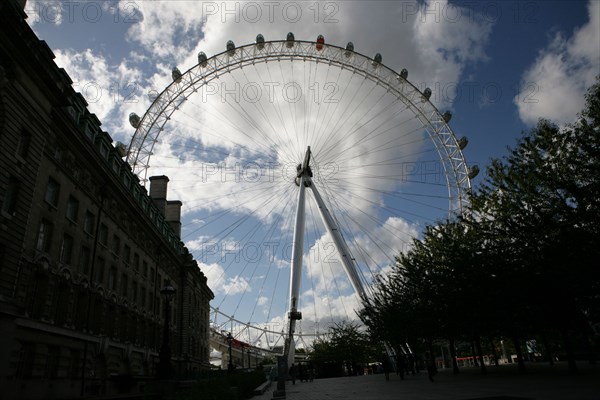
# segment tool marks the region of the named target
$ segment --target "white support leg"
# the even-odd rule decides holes
[[[363,298],[365,294],[365,290],[355,266],[355,261],[351,254],[349,249],[331,213],[325,204],[318,190],[313,182],[311,182],[310,187],[311,188],[318,206],[320,214],[328,232],[332,238],[340,256],[341,261],[352,284],[356,292]]]
[[[285,350],[289,367],[293,363],[295,352],[295,348],[293,335],[295,330],[296,319],[293,317],[298,310],[298,303],[300,288],[302,269],[302,265],[304,242],[305,218],[305,180],[306,178],[303,176],[299,178],[299,186],[298,203],[296,212],[295,227],[292,246],[292,254],[290,274],[290,280],[289,329],[289,335]]]

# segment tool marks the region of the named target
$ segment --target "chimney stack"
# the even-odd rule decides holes
[[[181,223],[180,219],[181,213],[182,202],[178,200],[173,201],[167,201],[166,206],[165,220],[171,227],[176,234],[179,239],[181,236]]]
[[[169,178],[163,175],[164,176],[154,176],[149,178],[150,182],[149,196],[165,218],[165,220],[170,226],[179,238],[181,237],[181,212],[182,202],[178,200],[170,201],[167,200],[167,189]]]
[[[169,177],[162,175],[164,176],[154,176],[149,178],[150,182],[150,186],[149,195],[153,202],[158,208],[163,215],[165,215],[166,207],[167,186],[169,181]]]

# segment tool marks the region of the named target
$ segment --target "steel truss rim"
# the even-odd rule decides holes
[[[154,99],[142,118],[132,138],[127,153],[127,161],[132,167],[132,171],[140,177],[140,182],[145,185],[148,180],[147,173],[154,146],[165,125],[188,97],[203,86],[223,75],[253,64],[274,61],[310,61],[316,63],[328,63],[342,69],[352,70],[393,93],[418,118],[435,147],[443,167],[448,191],[450,215],[460,215],[465,211],[469,203],[468,197],[471,187],[468,168],[457,139],[441,113],[423,94],[416,86],[392,69],[358,52],[329,44],[323,44],[321,50],[317,50],[317,42],[297,40],[292,43],[286,40],[273,40],[259,44],[251,43],[236,48],[233,54],[228,49],[209,58],[202,64],[198,63],[183,73],[179,79],[173,81]],[[255,329],[265,334],[282,335],[282,332],[269,329],[245,322],[224,313],[211,305],[211,311],[224,317],[228,320],[219,326],[234,322],[245,329]],[[318,337],[323,334],[299,332],[298,337]]]
[[[202,86],[218,78],[220,72],[229,73],[250,64],[280,60],[310,60],[318,63],[320,60],[360,72],[366,77],[394,92],[404,104],[409,107],[427,129],[429,135],[435,146],[445,171],[449,195],[449,209],[451,214],[460,214],[465,210],[471,185],[467,165],[456,138],[442,115],[429,99],[425,99],[419,89],[392,69],[382,64],[375,64],[374,60],[360,53],[337,46],[328,44],[323,45],[322,50],[316,50],[317,42],[296,40],[290,48],[287,40],[265,41],[259,54],[244,54],[245,51],[258,48],[259,44],[253,43],[236,48],[233,56],[226,50],[207,59],[204,68],[200,63],[195,65],[182,74],[181,78],[171,83],[154,100],[144,115],[135,131],[127,153],[127,160],[132,167],[133,172],[138,175],[143,183],[147,183],[147,171],[154,144],[171,116],[188,97],[180,95],[194,93]],[[217,67],[204,74],[196,72],[213,65]],[[150,138],[150,149],[144,149],[143,145]],[[328,57],[331,50],[337,53],[337,57]],[[296,50],[301,47],[308,52],[302,53]],[[451,176],[456,184],[454,188],[450,183]],[[162,120],[157,121],[166,111],[167,115]],[[371,65],[373,71],[369,71],[367,65]],[[403,88],[408,88],[408,93],[404,93]],[[199,86],[194,86],[199,82],[204,83]],[[140,152],[145,159],[140,160]],[[457,206],[451,204],[457,200]],[[148,137],[152,132],[156,135]],[[357,59],[361,62],[351,62]],[[192,80],[188,78],[195,74]],[[416,104],[418,99],[420,107]]]

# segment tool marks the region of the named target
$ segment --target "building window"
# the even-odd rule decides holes
[[[143,275],[146,279],[148,276],[148,265],[147,261],[143,261]]]
[[[20,187],[20,182],[12,176],[9,179],[2,205],[2,212],[12,216],[15,214],[17,201]]]
[[[99,257],[97,262],[96,269],[96,278],[97,282],[101,285],[105,284],[104,283],[105,258]]]
[[[56,325],[63,326],[67,321],[69,317],[70,290],[69,286],[64,282],[60,282],[55,293],[57,297],[56,299],[55,314],[54,320]]]
[[[109,271],[108,282],[108,288],[113,291],[117,290],[116,289],[116,281],[117,271],[116,267],[112,266]]]
[[[26,159],[28,154],[31,142],[31,135],[27,130],[23,129],[21,132],[21,135],[16,154],[22,159]]]
[[[48,346],[44,375],[45,378],[53,379],[57,379],[57,374],[59,367],[59,362],[60,348],[57,346]]]
[[[106,330],[105,331],[107,336],[110,337],[114,337],[116,312],[116,310],[114,306],[110,305],[108,308],[107,315],[107,322],[105,326]]]
[[[95,297],[93,304],[93,318],[90,319],[90,328],[91,332],[100,333],[104,330],[104,305],[103,301],[101,297]]]
[[[90,255],[90,250],[87,246],[83,246],[81,250],[79,262],[79,269],[82,273],[87,274],[89,273]]]
[[[41,319],[46,316],[48,295],[49,281],[48,276],[37,272],[32,274],[30,283],[28,289],[28,294],[29,304],[28,311],[31,318],[36,319]]]
[[[150,311],[153,311],[153,295],[152,291],[149,290],[148,293],[147,306]]]
[[[99,230],[99,236],[98,240],[100,244],[106,247],[107,245],[108,229],[106,225],[105,224],[101,224]]]
[[[62,155],[63,153],[61,148],[57,146],[53,150],[53,155],[54,159],[60,162],[62,159]]]
[[[128,277],[126,274],[122,274],[121,285],[121,292],[124,297],[127,297],[128,289]]]
[[[146,289],[143,287],[141,287],[139,299],[139,304],[142,309],[144,309],[146,305]]]
[[[131,301],[132,299],[132,304],[137,304],[138,300],[137,296],[138,294],[138,287],[137,282],[133,281],[132,284],[132,296]]]
[[[87,328],[87,323],[89,304],[90,299],[88,294],[82,290],[77,295],[77,301],[76,305],[75,312],[74,324],[76,328],[81,329]]]
[[[58,205],[60,186],[57,181],[51,178],[49,178],[49,179],[46,190],[45,197],[45,201],[55,207],[59,206]]]
[[[60,249],[59,257],[59,261],[64,264],[71,264],[72,260],[73,239],[69,234],[64,234]]]
[[[120,253],[121,242],[119,236],[115,235],[113,237],[113,241],[112,252],[116,255],[118,256]]]
[[[134,256],[134,261],[133,266],[135,271],[139,271],[139,267],[140,259],[139,254],[135,253]]]
[[[78,201],[75,197],[71,196],[70,196],[67,203],[66,212],[65,214],[67,219],[71,221],[76,223],[78,219],[79,202]]]
[[[70,379],[77,379],[81,377],[81,355],[79,349],[70,349],[69,374]]]
[[[36,243],[36,250],[43,252],[47,252],[50,248],[50,244],[52,235],[52,231],[53,227],[51,223],[45,220],[42,220],[39,225],[37,238]]]
[[[109,151],[108,147],[105,143],[101,143],[100,146],[100,153],[105,159],[108,158]]]
[[[87,211],[86,214],[84,222],[84,231],[92,236],[93,234],[95,223],[95,215],[89,211]]]
[[[128,245],[124,245],[123,262],[128,266],[130,261],[130,257],[131,249]]]
[[[35,356],[36,347],[35,343],[29,342],[21,342],[21,348],[19,352],[19,358],[16,371],[17,378],[30,378],[32,375]]]

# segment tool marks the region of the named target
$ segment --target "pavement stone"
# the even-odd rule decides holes
[[[588,366],[580,366],[581,372],[578,376],[568,376],[566,364],[559,363],[553,367],[547,365],[533,364],[527,366],[528,372],[524,375],[518,374],[515,365],[490,366],[487,375],[481,375],[477,368],[462,368],[460,375],[454,375],[450,369],[442,369],[435,377],[433,382],[429,381],[426,372],[406,377],[403,381],[396,374],[390,374],[390,380],[386,381],[383,374],[323,379],[317,379],[312,382],[286,382],[286,400],[335,400],[339,399],[350,400],[395,400],[399,399],[422,400],[575,400],[600,400],[600,367]],[[253,397],[253,400],[272,400],[275,383],[263,395]]]

